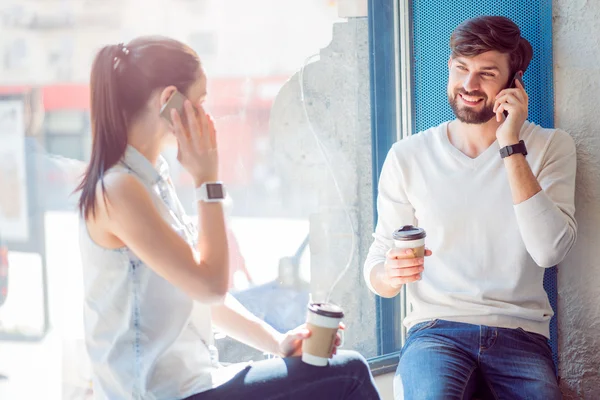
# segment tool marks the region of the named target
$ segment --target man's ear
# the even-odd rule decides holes
[[[450,69],[452,62],[452,56],[450,56],[448,62],[448,68]]]
[[[164,89],[162,91],[159,96],[160,106],[161,107],[165,105],[173,94],[178,90],[175,86],[171,85],[172,86],[168,86]]]

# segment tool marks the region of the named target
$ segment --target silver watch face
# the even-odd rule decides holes
[[[224,199],[224,194],[223,185],[220,183],[207,183],[206,186],[207,195],[208,199],[212,200],[215,199]]]

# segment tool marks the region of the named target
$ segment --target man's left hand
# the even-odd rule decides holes
[[[517,87],[503,90],[497,95],[494,107],[494,111],[498,122],[502,122],[497,130],[496,134],[500,147],[511,145],[518,143],[521,129],[528,116],[528,96],[523,86],[519,80],[516,80],[515,83]],[[508,111],[508,117],[504,117],[503,111]]]
[[[302,352],[302,341],[310,336],[310,332],[304,324],[288,332],[282,336],[279,342],[279,355],[283,357],[301,356]],[[338,332],[336,337],[332,354],[336,354],[337,348],[341,343],[341,334]],[[345,329],[345,325],[341,322],[339,328],[341,330]]]

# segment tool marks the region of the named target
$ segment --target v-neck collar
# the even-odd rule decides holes
[[[454,158],[455,158],[460,162],[465,165],[472,168],[476,168],[481,165],[486,163],[489,159],[495,155],[498,155],[499,147],[497,140],[494,141],[491,145],[475,158],[472,158],[465,154],[452,144],[449,138],[449,123],[452,121],[446,121],[442,127],[442,141]]]

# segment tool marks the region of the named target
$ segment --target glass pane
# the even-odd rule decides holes
[[[48,135],[76,135],[80,136],[86,133],[88,128],[87,120],[89,119],[87,112],[78,110],[67,110],[53,110],[46,112],[45,117],[44,126]]]
[[[58,136],[56,137],[47,137],[46,142],[46,147],[48,151],[52,154],[56,154],[65,157],[80,160],[82,160],[83,156],[82,154],[83,150],[82,142],[82,138],[78,137],[68,136]]]
[[[346,348],[359,350],[366,357],[376,356],[375,300],[362,279],[362,264],[371,241],[373,200],[372,195],[368,41],[367,18],[340,18],[337,1],[327,0],[203,0],[142,2],[129,0],[79,3],[74,1],[52,2],[30,2],[25,6],[15,0],[0,21],[7,44],[5,55],[10,59],[0,67],[0,92],[17,96],[22,102],[24,124],[14,128],[14,146],[23,150],[22,161],[14,167],[0,163],[0,176],[18,177],[0,182],[0,200],[5,187],[23,189],[9,199],[24,211],[18,233],[6,218],[0,220],[0,236],[17,236],[4,241],[9,260],[7,300],[0,304],[0,318],[14,308],[33,326],[44,320],[46,307],[51,328],[32,341],[0,341],[0,374],[9,377],[0,381],[0,398],[82,399],[91,397],[90,370],[85,349],[82,317],[83,289],[78,237],[78,218],[72,193],[90,152],[88,79],[94,53],[104,44],[126,42],[139,35],[162,34],[182,40],[198,51],[208,77],[207,110],[213,115],[217,127],[221,166],[220,172],[228,190],[227,214],[231,264],[230,291],[244,306],[283,333],[305,322],[307,302],[329,300],[345,308]],[[175,145],[163,151],[179,197],[188,214],[196,215],[192,179],[178,162]],[[264,359],[266,355],[224,335],[215,327],[215,341],[222,363]],[[35,267],[40,279],[23,284],[20,276]],[[42,266],[22,254],[37,254],[45,260]],[[59,170],[59,180],[47,178]],[[39,125],[33,116],[43,116]],[[48,299],[41,295],[46,287]]]

